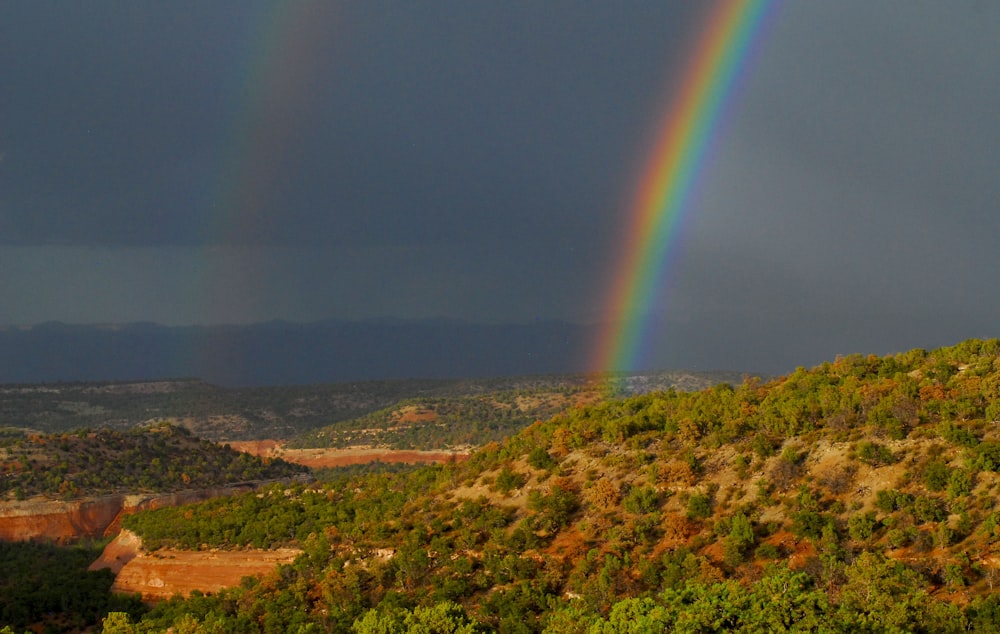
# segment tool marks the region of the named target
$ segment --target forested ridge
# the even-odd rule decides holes
[[[998,579],[1000,540],[1000,342],[971,340],[954,347],[880,357],[852,355],[766,383],[751,379],[737,386],[721,385],[697,393],[666,392],[604,402],[574,409],[479,450],[466,462],[263,491],[183,509],[164,509],[132,516],[128,525],[155,545],[207,545],[238,548],[249,543],[298,544],[306,554],[274,575],[216,595],[161,603],[136,624],[117,616],[116,627],[155,631],[179,623],[200,631],[312,631],[403,632],[431,623],[448,624],[422,631],[575,632],[742,631],[994,631],[1000,627],[1000,600],[992,591]],[[258,526],[250,509],[267,507]]]
[[[289,448],[372,446],[400,449],[433,449],[475,446],[502,439],[538,420],[548,418],[581,402],[592,401],[599,397],[598,389],[592,386],[584,388],[567,388],[557,391],[551,389],[496,392],[478,396],[423,398],[408,399],[365,416],[309,431],[292,439],[285,445]]]
[[[82,429],[71,432],[52,434],[32,434],[8,430],[0,435],[0,499],[21,499],[38,495],[66,499],[110,493],[167,492],[188,489],[201,489],[234,483],[285,478],[307,473],[309,469],[277,459],[266,460],[197,438],[185,429],[164,423],[139,427],[123,431]]]

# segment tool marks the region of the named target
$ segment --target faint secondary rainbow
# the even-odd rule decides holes
[[[598,342],[592,367],[596,372],[634,370],[650,335],[653,307],[657,304],[668,267],[667,257],[673,247],[680,224],[688,209],[708,152],[735,85],[745,69],[762,24],[775,3],[771,0],[720,0],[709,11],[704,31],[696,42],[668,110],[662,121],[643,174],[636,190],[619,262],[605,303],[608,313]]]
[[[255,309],[267,300],[260,293],[259,245],[268,245],[273,238],[283,196],[282,185],[302,167],[294,149],[308,134],[301,125],[312,106],[317,83],[327,78],[317,77],[330,62],[324,43],[337,35],[339,9],[335,3],[276,0],[268,3],[248,5],[240,15],[243,21],[233,25],[237,43],[228,75],[223,78],[229,115],[216,143],[218,163],[212,171],[201,218],[201,240],[211,246],[204,248],[204,264],[198,284],[199,302],[215,324],[225,320],[235,304]]]
[[[260,246],[269,245],[281,199],[281,184],[301,166],[293,148],[308,132],[302,129],[303,114],[312,108],[317,83],[326,80],[320,75],[330,64],[327,43],[338,34],[340,6],[336,3],[277,0],[264,3],[245,3],[242,11],[235,11],[225,51],[232,47],[228,70],[219,77],[225,118],[212,145],[213,164],[204,172],[205,184],[198,190],[200,261],[188,282],[191,301],[204,311],[204,324],[231,324],[233,312],[244,311],[253,317],[270,299],[259,290],[268,286],[261,254],[268,251]],[[224,337],[178,352],[177,367],[218,375],[237,364]]]

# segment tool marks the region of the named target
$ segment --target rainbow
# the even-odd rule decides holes
[[[667,260],[699,180],[707,155],[738,80],[744,72],[761,28],[774,3],[769,0],[720,0],[709,11],[705,29],[696,42],[668,110],[660,125],[651,153],[637,188],[619,262],[605,303],[608,313],[598,339],[592,367],[597,373],[636,369],[650,334],[653,308],[657,303],[668,267]]]
[[[204,264],[198,292],[200,305],[207,307],[211,316],[226,314],[234,299],[256,304],[266,301],[257,291],[255,248],[245,246],[267,243],[275,229],[266,223],[281,202],[281,182],[299,167],[293,148],[309,134],[301,125],[311,107],[315,87],[310,79],[321,72],[329,54],[321,47],[336,34],[340,11],[336,4],[279,0],[247,7],[233,27],[239,42],[225,88],[229,117],[217,141],[219,162],[203,199],[200,232],[201,241],[212,246],[203,249]],[[233,270],[227,270],[217,247],[237,246],[229,251],[229,258],[240,257],[239,267],[248,274],[234,282]]]

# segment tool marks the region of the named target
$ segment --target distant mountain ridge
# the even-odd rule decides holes
[[[152,379],[196,376],[216,385],[232,386],[288,385],[380,379],[478,377],[586,372],[587,355],[597,327],[545,320],[527,324],[478,324],[446,319],[418,320],[324,321],[303,324],[279,321],[245,325],[194,326],[172,327],[152,323],[79,325],[50,322],[29,327],[0,328],[0,383],[29,383]]]

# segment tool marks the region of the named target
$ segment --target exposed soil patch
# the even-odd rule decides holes
[[[44,539],[62,542],[71,541],[86,537],[100,537],[107,527],[112,524],[123,510],[126,503],[125,496],[114,495],[73,501],[59,501],[40,498],[22,501],[0,503],[0,541],[25,541],[35,539]]]
[[[451,462],[467,460],[469,454],[464,452],[444,451],[397,450],[374,448],[361,448],[339,449],[328,448],[312,449],[287,449],[277,440],[261,440],[259,441],[235,441],[227,443],[234,449],[262,457],[279,457],[286,461],[314,468],[325,468],[381,462],[404,463],[409,464]]]
[[[437,420],[437,413],[433,410],[416,406],[407,406],[400,409],[395,412],[395,421],[402,423],[408,423],[431,422]]]
[[[374,462],[389,462],[413,464],[463,461],[468,458],[468,454],[444,451],[415,451],[372,449],[303,449],[299,450],[285,450],[280,453],[284,460],[314,468],[323,468],[362,464]]]

